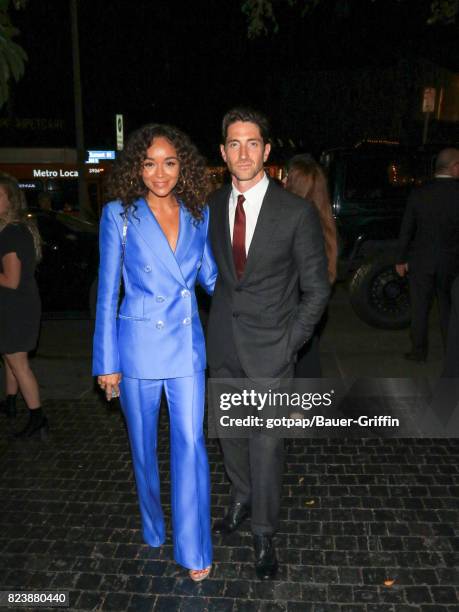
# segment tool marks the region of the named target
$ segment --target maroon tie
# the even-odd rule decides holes
[[[233,234],[233,241],[232,245],[235,268],[238,279],[240,279],[244,271],[246,260],[245,238],[246,234],[246,218],[243,203],[245,201],[245,197],[241,194],[237,197],[237,204],[235,214]]]

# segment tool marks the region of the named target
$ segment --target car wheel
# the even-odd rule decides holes
[[[350,284],[350,302],[357,315],[368,324],[382,329],[402,329],[408,326],[410,322],[410,311],[408,285],[406,277],[402,278],[396,273],[394,259],[390,257],[381,257],[374,260],[365,262],[355,273]]]

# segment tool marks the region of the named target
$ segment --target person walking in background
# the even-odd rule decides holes
[[[452,282],[459,272],[459,180],[459,149],[447,148],[440,151],[436,159],[434,179],[413,191],[408,200],[402,222],[399,236],[396,271],[402,277],[408,273],[411,308],[411,349],[404,357],[412,361],[421,362],[426,360],[428,351],[428,317],[434,294],[438,300],[441,331],[445,345],[447,334],[450,310],[450,294]]]
[[[176,562],[189,569],[191,579],[198,582],[208,576],[212,560],[210,517],[210,476],[203,432],[206,357],[204,340],[194,288],[197,281],[207,292],[212,293],[216,277],[216,269],[208,239],[209,214],[205,202],[207,183],[204,161],[186,135],[174,127],[152,124],[140,128],[131,136],[112,174],[111,191],[116,200],[104,206],[100,228],[100,265],[93,361],[93,372],[108,399],[119,394],[129,434],[145,542],[155,548],[165,542],[165,525],[160,499],[160,487],[156,447],[158,418],[162,392],[166,394],[170,416],[172,512],[174,555]],[[123,275],[125,296],[117,313],[121,274]]]
[[[215,378],[264,379],[292,378],[295,357],[301,346],[309,340],[328,300],[330,289],[323,239],[318,216],[314,206],[285,190],[267,177],[264,168],[270,149],[267,119],[260,112],[237,107],[223,117],[221,153],[232,177],[232,184],[224,186],[210,197],[211,219],[210,234],[219,272],[209,316],[207,331],[208,354],[211,376]],[[254,544],[256,574],[261,579],[275,579],[278,567],[273,537],[278,527],[283,470],[284,440],[260,431],[253,431],[250,438],[221,438],[225,467],[232,485],[230,506],[224,518],[214,524],[214,532],[225,535],[235,531],[246,517],[250,515]]]
[[[454,419],[456,411],[459,406],[459,276],[457,276],[452,283],[451,294],[451,306],[442,372],[433,389],[432,394],[432,399],[430,403],[430,408],[435,416],[447,431],[454,429]]]
[[[444,364],[442,375],[442,378],[455,378],[459,379],[459,276],[457,276],[452,284],[451,293],[451,309],[446,344]]]
[[[337,274],[337,234],[335,221],[333,217],[326,176],[321,166],[309,154],[294,156],[287,165],[288,172],[283,181],[285,188],[292,193],[312,203],[317,209],[323,234],[328,265],[328,276],[331,286],[335,282]],[[319,342],[320,332],[325,316],[324,315],[316,328],[312,337],[306,345],[300,349],[294,375],[298,378],[320,378],[322,374],[320,359]]]
[[[6,386],[6,399],[0,406],[0,410],[10,417],[16,416],[16,398],[19,390],[29,410],[29,416],[26,426],[14,435],[20,438],[29,437],[39,432],[44,438],[48,431],[48,421],[42,410],[38,384],[35,376],[29,365],[28,352],[36,347],[39,331],[41,312],[40,298],[34,274],[36,265],[41,255],[41,246],[40,237],[35,224],[25,213],[25,200],[16,180],[3,174],[0,178],[0,350],[5,368]]]

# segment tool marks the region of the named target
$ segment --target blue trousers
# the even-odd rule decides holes
[[[212,549],[210,519],[210,475],[203,431],[205,391],[205,372],[198,372],[194,376],[161,380],[137,379],[123,377],[120,388],[122,409],[127,423],[139,500],[144,541],[151,546],[158,547],[165,542],[165,523],[160,501],[160,487],[157,454],[157,431],[161,394],[164,388],[169,408],[170,422],[171,499],[174,559],[183,566],[192,569],[203,569],[212,563]]]

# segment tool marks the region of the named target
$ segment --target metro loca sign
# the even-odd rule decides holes
[[[33,169],[33,178],[74,178],[78,177],[78,170],[67,170],[61,169],[55,170],[37,169]]]

